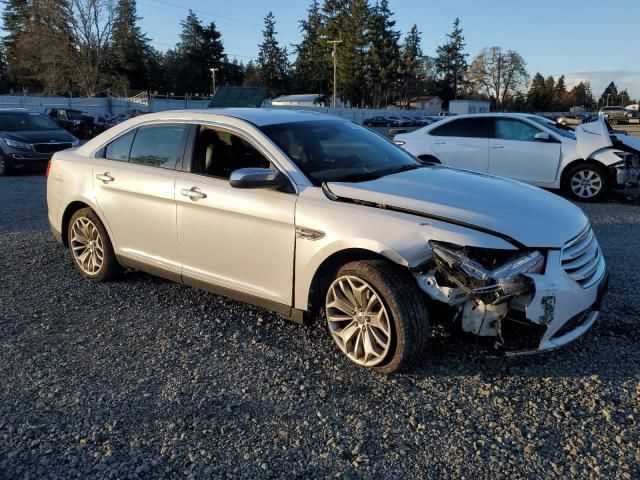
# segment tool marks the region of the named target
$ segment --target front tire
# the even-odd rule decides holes
[[[0,176],[5,176],[10,175],[12,171],[11,166],[7,159],[3,156],[5,155],[0,154]]]
[[[563,189],[573,200],[591,202],[599,201],[606,192],[608,183],[606,170],[600,165],[596,163],[581,163],[571,168],[565,178]]]
[[[428,312],[421,292],[412,276],[396,265],[384,260],[362,260],[348,263],[339,270],[327,290],[325,301],[325,314],[330,335],[344,355],[356,364],[384,373],[389,373],[407,368],[425,353],[428,336]]]
[[[73,264],[83,277],[98,282],[106,281],[115,278],[121,270],[105,227],[92,209],[88,208],[83,208],[74,213],[68,224],[67,236]]]

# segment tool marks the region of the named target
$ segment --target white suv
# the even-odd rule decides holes
[[[410,133],[395,135],[395,142],[420,159],[466,169],[520,180],[543,188],[562,189],[574,199],[586,201],[598,201],[610,188],[638,180],[637,157],[640,152],[640,140],[620,132],[612,132],[603,118],[578,125],[575,132],[557,125],[553,120],[530,114],[505,114],[493,113],[456,116]]]
[[[404,367],[426,353],[430,309],[454,323],[467,332],[493,338],[495,347],[507,353],[556,349],[580,336],[596,321],[607,282],[605,263],[589,222],[580,209],[559,197],[526,184],[434,165],[424,165],[386,139],[356,124],[324,115],[262,109],[233,109],[158,113],[137,117],[113,128],[78,148],[56,153],[48,171],[47,199],[53,235],[69,249],[76,268],[86,278],[98,281],[109,280],[127,266],[262,306],[300,323],[320,312],[336,345],[351,361],[386,373]]]

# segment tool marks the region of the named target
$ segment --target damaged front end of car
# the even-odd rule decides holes
[[[433,256],[412,271],[420,287],[432,300],[448,306],[449,319],[465,332],[484,337],[494,338],[493,345],[496,351],[509,355],[537,352],[557,348],[562,343],[552,341],[572,329],[588,322],[587,328],[594,322],[593,308],[588,309],[559,327],[551,327],[558,319],[556,313],[556,298],[553,281],[545,280],[545,271],[549,252],[541,250],[518,251],[488,249],[456,245],[431,240],[429,244]],[[550,327],[557,332],[549,331]]]

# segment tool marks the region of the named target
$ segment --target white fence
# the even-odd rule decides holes
[[[190,98],[181,100],[173,99],[153,98],[149,100],[147,105],[133,99],[126,99],[114,97],[78,98],[34,96],[0,95],[0,108],[23,108],[42,113],[53,108],[71,108],[81,110],[97,118],[108,113],[118,115],[129,109],[136,109],[146,112],[156,112],[181,109],[196,109],[207,108],[210,99],[203,100]],[[385,115],[395,116],[424,114],[424,112],[413,110],[400,110],[341,108],[290,106],[274,106],[270,108],[277,108],[320,112],[361,123],[366,119],[374,116]]]

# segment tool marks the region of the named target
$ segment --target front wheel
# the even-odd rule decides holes
[[[74,265],[83,277],[96,281],[105,281],[116,277],[120,272],[120,266],[117,261],[110,239],[104,226],[93,210],[89,208],[83,208],[74,213],[68,225],[68,243]]]
[[[329,332],[342,353],[354,363],[386,373],[407,368],[425,352],[428,336],[428,313],[421,293],[415,281],[408,272],[404,272],[398,266],[383,260],[363,260],[348,263],[339,270],[327,291],[325,302],[325,313]]]
[[[0,154],[0,176],[10,175],[11,171],[11,167],[10,165],[3,155]]]
[[[564,189],[569,196],[574,200],[594,202],[600,200],[607,190],[607,173],[603,167],[594,163],[585,163],[574,166],[568,173],[564,185]]]

